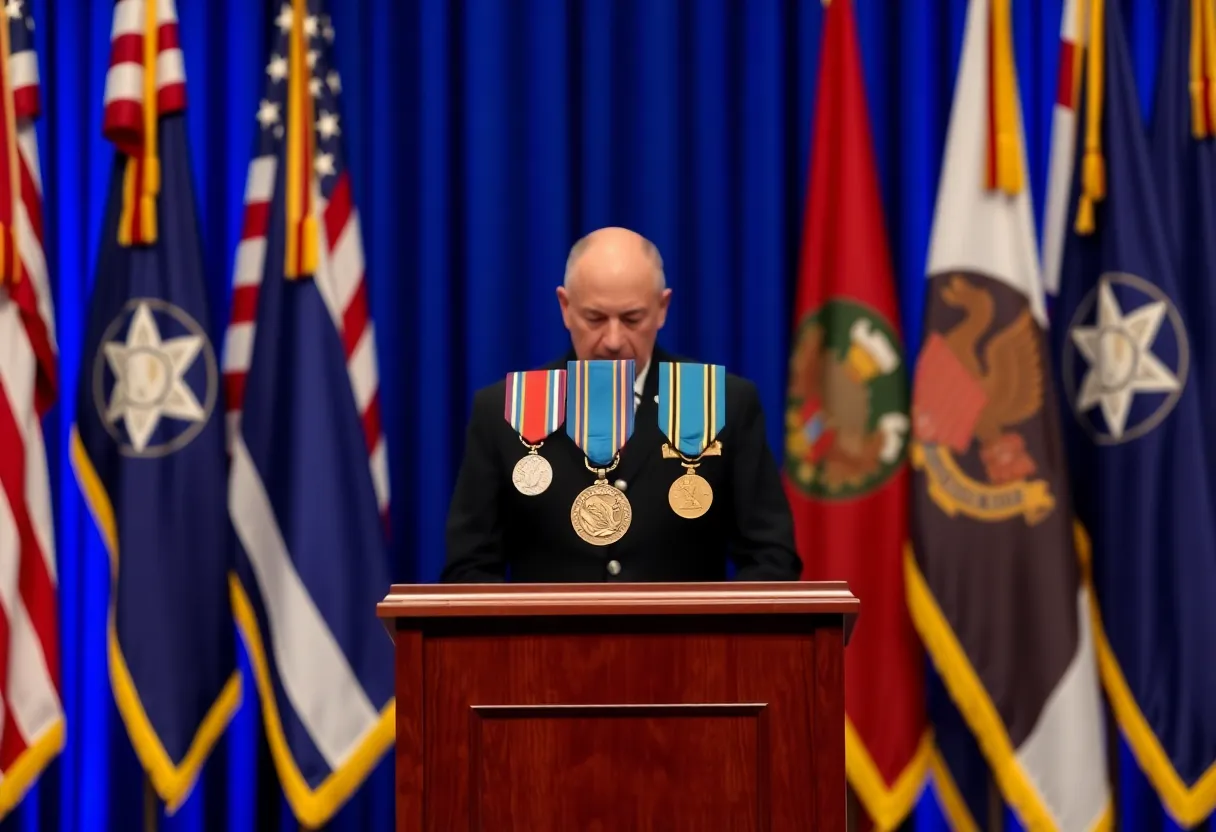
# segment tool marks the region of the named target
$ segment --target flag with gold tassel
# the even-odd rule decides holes
[[[204,275],[185,122],[186,87],[174,0],[120,0],[114,5],[110,67],[106,82],[103,132],[116,148],[88,312],[70,453],[78,484],[109,560],[110,583],[107,647],[112,692],[128,736],[152,788],[172,813],[188,798],[204,764],[240,702],[228,586],[233,540],[227,514],[223,392]]]
[[[1116,721],[1136,763],[1177,825],[1187,828],[1201,824],[1216,808],[1216,673],[1209,658],[1216,631],[1211,589],[1216,583],[1216,529],[1211,510],[1216,479],[1216,449],[1204,417],[1216,406],[1216,376],[1208,359],[1216,345],[1211,323],[1216,315],[1216,9],[1212,0],[1170,0],[1150,137],[1143,121],[1119,2],[1083,0],[1086,47],[1077,63],[1080,146],[1059,169],[1072,165],[1066,210],[1053,215],[1060,246],[1053,325],[1056,359],[1063,385],[1065,437],[1073,472],[1079,549],[1092,570],[1096,643],[1102,679]]]
[[[908,536],[908,493],[909,379],[868,112],[853,0],[832,0],[826,11],[794,320],[795,328],[789,368],[784,479],[793,514],[796,539],[808,579],[844,578],[867,605],[867,626],[858,629],[846,653],[846,771],[851,788],[876,830],[899,828],[914,807],[924,783],[932,748],[924,706],[924,655],[907,610],[902,559]]]
[[[1087,590],[1073,545],[1069,479],[1061,441],[1056,389],[1048,361],[1047,319],[1038,266],[1021,111],[1013,54],[1010,0],[970,0],[929,249],[924,333],[912,393],[913,553],[906,562],[911,615],[948,693],[976,739],[1002,795],[1028,829],[1088,832],[1110,824],[1111,800],[1106,775],[1105,738]]]
[[[233,277],[233,303],[224,356],[232,460],[230,510],[239,545],[232,593],[234,612],[251,658],[269,747],[288,803],[302,825],[322,827],[358,789],[394,741],[393,646],[372,612],[390,583],[386,533],[389,504],[387,450],[380,424],[377,353],[363,258],[361,227],[342,138],[340,80],[332,58],[333,26],[321,0],[291,0],[276,16],[247,187],[244,230]]]

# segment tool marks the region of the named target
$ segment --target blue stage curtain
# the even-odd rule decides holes
[[[382,396],[393,489],[394,579],[434,582],[443,558],[443,524],[473,389],[555,356],[567,345],[553,295],[573,239],[599,225],[626,224],[651,237],[662,250],[675,299],[662,344],[753,378],[760,388],[773,450],[779,451],[796,249],[802,213],[822,15],[821,3],[810,0],[336,0],[330,3],[343,88],[342,129],[360,208],[381,363]],[[43,85],[42,141],[50,267],[56,292],[64,393],[48,424],[57,515],[68,748],[5,826],[25,830],[129,830],[142,828],[142,778],[112,703],[104,647],[108,565],[76,490],[66,451],[85,309],[112,150],[99,132],[112,9],[102,0],[34,0]],[[919,342],[925,255],[967,0],[855,0],[889,229],[910,348]],[[188,117],[207,267],[217,312],[213,340],[220,345],[246,172],[275,2],[177,0],[188,76]],[[296,827],[259,760],[260,715],[249,685],[242,709],[188,804],[161,830],[254,830],[277,812],[284,830]],[[1035,204],[1041,219],[1058,56],[1061,0],[1015,1],[1015,37]],[[1145,112],[1149,112],[1162,22],[1154,0],[1123,0]],[[388,759],[330,826],[347,831],[392,828],[392,765]],[[1120,755],[1121,813],[1129,829],[1170,828],[1125,748]],[[915,820],[920,830],[945,829],[932,789],[926,791]]]

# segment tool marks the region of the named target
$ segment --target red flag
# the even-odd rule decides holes
[[[833,0],[826,13],[806,211],[804,221],[786,416],[786,485],[794,511],[797,540],[807,579],[846,579],[865,610],[846,651],[846,740],[848,781],[877,828],[889,830],[899,825],[913,807],[923,784],[931,748],[924,705],[923,653],[906,608],[902,558],[908,535],[908,492],[909,384],[871,137],[853,9],[850,0]]]

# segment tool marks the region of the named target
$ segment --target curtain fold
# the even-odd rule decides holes
[[[392,570],[395,581],[434,582],[442,565],[445,516],[472,392],[507,373],[553,358],[568,344],[554,297],[573,240],[600,225],[628,225],[656,241],[664,258],[674,304],[660,343],[700,361],[717,362],[756,381],[772,447],[780,460],[793,292],[823,9],[809,0],[330,0],[343,93],[341,122],[363,226],[392,484]],[[109,693],[105,645],[108,564],[78,495],[66,452],[83,325],[112,151],[99,130],[113,6],[101,0],[24,0],[34,3],[45,111],[38,125],[43,150],[49,266],[55,288],[64,395],[48,422],[60,566],[67,747],[13,821],[24,830],[125,830],[142,828],[143,783]],[[854,0],[883,193],[910,357],[919,343],[926,250],[966,6],[965,0]],[[187,72],[188,122],[206,267],[215,313],[212,342],[221,344],[270,27],[282,3],[265,0],[177,0]],[[296,829],[259,752],[261,724],[251,684],[241,711],[187,805],[160,830],[254,830],[273,817],[282,829]],[[1034,201],[1040,223],[1057,71],[1061,0],[1016,0],[1013,21]],[[1150,107],[1162,22],[1154,0],[1123,0],[1145,113]],[[330,828],[367,830],[392,828],[392,764],[386,759]],[[1120,787],[1134,818],[1155,827],[1163,815],[1127,754],[1122,754]],[[917,819],[921,830],[944,829],[934,792],[927,789]]]

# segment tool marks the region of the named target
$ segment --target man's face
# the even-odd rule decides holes
[[[636,242],[631,245],[594,244],[578,260],[569,287],[559,287],[557,292],[564,323],[569,332],[577,357],[582,360],[599,359],[635,359],[637,371],[647,367],[659,329],[664,325],[671,289],[659,290],[654,263]]]

